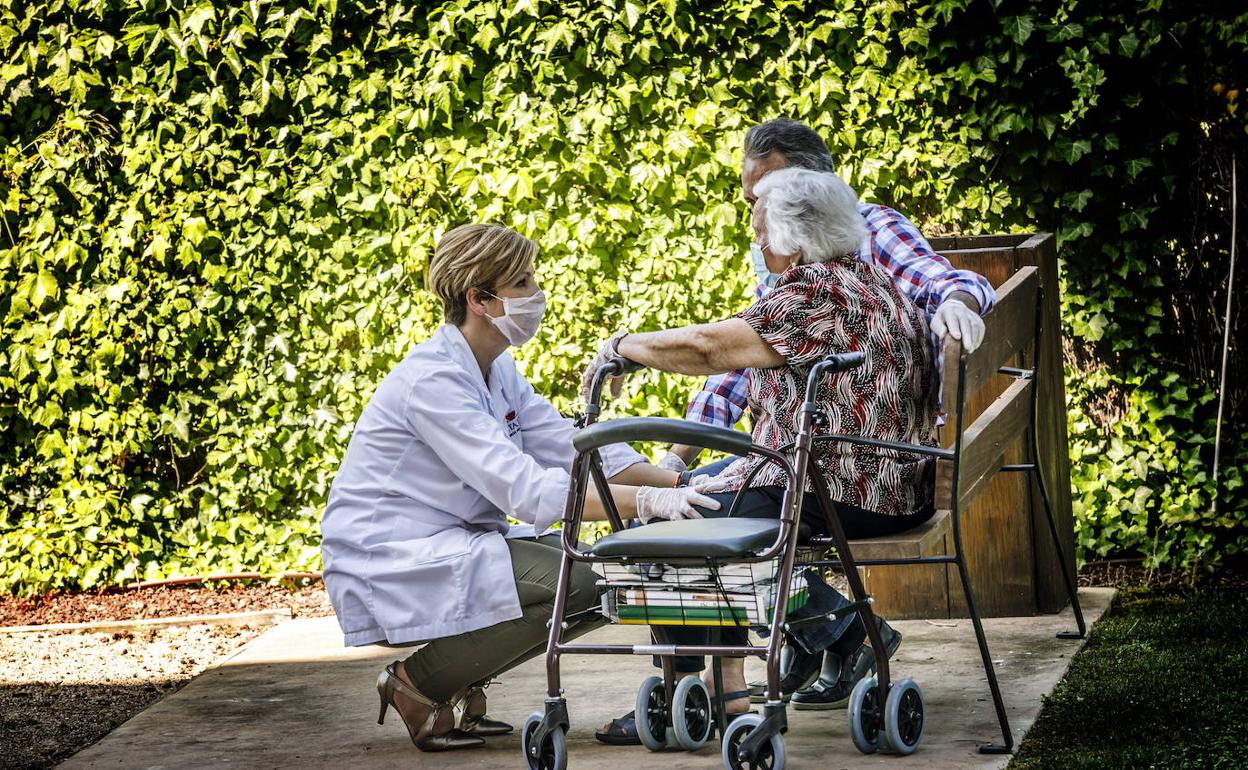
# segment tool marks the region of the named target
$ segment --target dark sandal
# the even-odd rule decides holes
[[[710,696],[711,704],[713,708],[720,707],[726,701],[730,701],[749,697],[750,693],[748,689],[746,690],[728,692],[721,695],[714,695]],[[731,714],[724,713],[725,725],[731,724],[734,719],[746,714],[757,714],[757,711],[752,709],[744,712]],[[710,731],[708,735],[708,740],[714,739],[718,731],[718,717],[711,719]]]
[[[746,690],[734,691],[710,696],[711,706],[722,705],[727,701],[731,701],[741,699],[748,699],[750,696],[750,692],[747,688]],[[750,711],[746,711],[739,714],[725,715],[734,717],[747,713],[755,713]]]
[[[600,742],[607,745],[624,746],[641,745],[641,741],[636,727],[635,712],[630,710],[626,715],[612,720],[607,731],[595,731],[595,738]]]

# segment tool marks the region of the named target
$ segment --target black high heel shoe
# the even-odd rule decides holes
[[[462,700],[463,708],[458,729],[468,734],[486,737],[504,735],[515,731],[512,724],[490,718],[484,713],[472,717],[468,712],[478,697],[484,699],[484,692],[489,683],[471,687]]]
[[[443,710],[455,704],[449,703],[436,703],[399,678],[396,672],[400,662],[396,661],[385,668],[377,679],[377,688],[380,698],[380,711],[378,723],[383,724],[388,706],[395,706],[415,746],[422,751],[435,752],[470,748],[484,745],[484,739],[455,728],[440,734],[433,733],[434,726]],[[430,708],[430,712],[421,725],[414,727],[394,702],[395,691],[402,691],[405,695]]]

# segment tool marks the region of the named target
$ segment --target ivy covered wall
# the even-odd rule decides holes
[[[1219,504],[1208,476],[1230,238],[1229,163],[1248,156],[1240,87],[1248,67],[1248,13],[1232,2],[839,2],[539,2],[248,1],[233,8],[189,0],[14,0],[0,9],[0,592],[32,592],[237,568],[270,572],[318,567],[318,517],[356,416],[392,363],[438,324],[438,308],[421,289],[421,273],[439,233],[468,220],[504,221],[541,244],[539,272],[553,306],[545,328],[518,356],[537,388],[570,412],[581,364],[609,330],[654,328],[719,318],[739,308],[749,287],[747,215],[738,192],[739,144],[748,125],[781,114],[811,122],[828,140],[843,174],[864,198],[896,206],[932,233],[1054,230],[1061,238],[1076,519],[1082,557],[1140,553],[1156,564],[1211,567],[1247,546],[1245,355],[1234,349]],[[677,415],[696,382],[653,372],[633,382],[619,411]]]

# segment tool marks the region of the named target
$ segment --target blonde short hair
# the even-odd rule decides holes
[[[492,292],[519,279],[526,271],[531,270],[538,251],[537,243],[503,226],[495,224],[465,224],[448,231],[438,242],[426,273],[426,287],[442,301],[445,321],[456,326],[465,322],[467,314],[467,291],[473,287]]]

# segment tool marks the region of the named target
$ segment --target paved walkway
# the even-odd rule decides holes
[[[485,748],[447,754],[423,754],[414,748],[393,709],[384,726],[377,726],[376,675],[382,665],[396,657],[396,651],[379,648],[344,649],[334,618],[288,621],[268,631],[227,662],[207,672],[66,762],[63,768],[298,768],[305,770],[320,768],[524,768],[516,734],[491,740]],[[969,620],[897,622],[906,639],[894,660],[895,676],[914,678],[924,690],[928,721],[923,746],[912,757],[858,754],[849,739],[846,711],[789,712],[790,732],[785,736],[790,768],[910,767],[931,770],[1004,767],[1009,758],[977,755],[976,743],[1000,739]],[[653,754],[640,747],[614,748],[596,744],[592,733],[603,721],[630,710],[638,683],[652,671],[646,658],[625,656],[565,657],[563,680],[573,723],[569,737],[569,765],[577,770],[648,768],[712,770],[720,767],[717,741],[694,754],[671,752]],[[1057,684],[1081,642],[1055,640],[1055,632],[1074,627],[1069,610],[1059,615],[987,620],[985,624],[1017,741],[1033,723],[1043,698]],[[523,665],[490,690],[491,715],[520,725],[528,714],[541,707],[545,686],[544,665],[540,658]],[[1089,624],[1099,618],[1112,600],[1113,589],[1082,589],[1080,595]],[[585,638],[615,641],[646,640],[644,628],[608,626]]]

